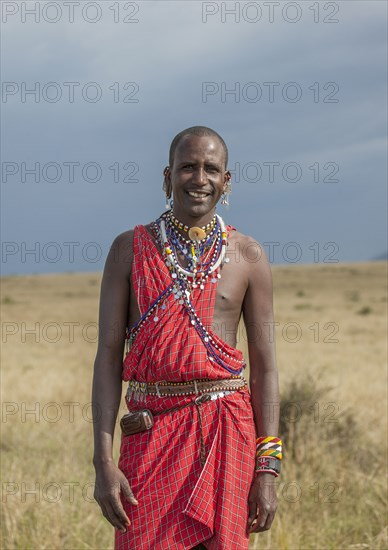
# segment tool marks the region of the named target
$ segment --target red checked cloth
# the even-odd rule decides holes
[[[248,514],[248,495],[255,469],[255,428],[249,391],[239,390],[223,397],[201,404],[202,428],[207,458],[203,469],[200,463],[200,428],[197,408],[192,406],[156,417],[154,427],[149,431],[129,436],[122,435],[119,464],[139,502],[137,507],[121,499],[131,524],[126,533],[115,531],[115,550],[188,550],[201,542],[210,550],[243,550],[248,548],[249,539],[245,532]],[[153,314],[139,332],[131,350],[124,358],[122,380],[134,379],[145,382],[190,380],[194,378],[229,378],[232,374],[208,357],[206,349],[182,306],[170,295],[167,300],[166,309],[159,307],[155,323]],[[169,270],[145,227],[140,225],[135,227],[132,279],[141,315],[145,312],[157,297],[172,281]],[[229,367],[238,369],[237,360],[242,358],[241,352],[230,346],[211,331],[217,284],[207,282],[203,291],[196,289],[192,298],[194,308],[208,331],[227,355]],[[129,410],[147,408],[155,412],[190,402],[194,396],[164,397],[149,396],[141,403],[127,402]]]

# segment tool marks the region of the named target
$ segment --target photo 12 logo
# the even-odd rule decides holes
[[[238,242],[229,244],[227,253],[227,257],[238,263],[242,261],[250,263],[257,263],[261,261],[263,256],[263,248],[270,263],[289,263],[294,264],[303,261],[318,263],[338,263],[339,259],[337,255],[340,249],[339,244],[332,241],[321,243],[317,241],[311,243],[299,243],[295,241],[290,241],[283,243],[276,241],[266,241],[261,244],[255,241],[242,245]]]
[[[295,161],[282,162],[278,161],[262,161],[260,162],[255,160],[242,163],[238,161],[230,165],[229,170],[235,183],[245,182],[250,183],[272,184],[281,182],[286,183],[295,183],[299,182],[306,183],[327,183],[331,184],[340,182],[338,177],[339,169],[339,163],[332,161],[322,162],[312,161],[305,165],[299,162]]]
[[[11,260],[18,261],[23,264],[38,264],[43,263],[54,264],[63,261],[72,264],[78,260],[88,263],[94,264],[100,261],[104,254],[103,248],[98,242],[88,242],[84,243],[73,241],[65,241],[61,242],[55,241],[39,242],[41,241],[32,242],[20,241],[22,242],[8,241],[1,242],[1,261],[3,265]]]
[[[57,82],[53,81],[47,82],[28,82],[3,81],[1,88],[1,95],[3,103],[13,102],[17,101],[23,103],[39,103],[44,102],[54,104],[60,102],[72,104],[77,102],[96,103],[102,100],[109,100],[115,103],[123,103],[134,104],[139,103],[139,83],[131,81],[122,83],[116,82],[104,84],[95,81],[83,83],[75,81]]]
[[[316,81],[310,85],[303,84],[293,81],[282,83],[278,81],[269,81],[263,82],[253,81],[243,82],[237,81],[231,82],[221,81],[223,82],[207,81],[202,83],[202,102],[241,103],[239,102],[252,103],[256,103],[260,102],[267,103],[284,102],[292,104],[302,101],[306,101],[316,103],[325,103],[334,104],[339,103],[339,99],[337,95],[340,89],[338,83],[332,81],[321,83]]]
[[[139,17],[140,7],[139,3],[122,1],[111,2],[103,1],[95,2],[73,1],[70,0],[58,2],[52,1],[30,1],[5,1],[1,2],[1,20],[3,24],[11,22],[19,22],[25,24],[45,24],[66,23],[73,24],[79,22],[85,22],[89,24],[95,24],[103,22],[108,22],[129,24],[140,23]]]
[[[339,4],[336,2],[286,2],[272,1],[256,2],[257,1],[239,2],[224,1],[222,2],[207,1],[202,3],[202,23],[215,22],[220,22],[224,24],[241,23],[255,24],[262,23],[268,23],[272,24],[278,22],[293,24],[303,21],[318,23],[339,23],[339,19],[336,17],[339,12]]]
[[[89,161],[87,162],[75,160],[61,162],[55,161],[42,162],[38,161],[23,162],[5,161],[1,163],[1,182],[5,184],[18,184],[47,183],[54,184],[59,183],[72,184],[76,182],[95,183],[102,182],[103,184],[110,183],[116,183],[135,184],[139,183],[138,175],[139,173],[139,163],[132,161],[114,161],[105,165],[95,161]]]

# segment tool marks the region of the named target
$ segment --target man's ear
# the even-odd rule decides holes
[[[172,193],[171,174],[171,170],[169,166],[166,166],[163,172],[164,176],[164,184],[166,192],[167,198],[171,198]]]
[[[231,174],[229,170],[228,169],[225,173],[224,178],[224,187],[223,185],[224,192],[228,186],[231,179]]]

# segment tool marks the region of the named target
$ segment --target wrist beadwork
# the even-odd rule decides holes
[[[263,473],[271,473],[277,477],[280,473],[281,469],[281,462],[279,459],[271,457],[256,457],[256,465],[255,472],[256,474]]]
[[[256,438],[256,457],[261,457],[263,456],[276,458],[280,460],[282,459],[282,441],[280,438],[273,436],[264,436]]]

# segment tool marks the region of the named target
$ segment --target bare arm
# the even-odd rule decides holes
[[[262,253],[260,259],[249,266],[249,281],[243,305],[243,313],[247,331],[250,368],[250,384],[252,404],[256,428],[257,436],[274,436],[278,435],[279,419],[279,401],[278,378],[273,327],[273,300],[272,277],[269,263],[262,248]],[[249,500],[248,532],[257,532],[269,529],[272,523],[276,509],[276,494],[273,474],[259,473],[252,484]],[[257,518],[257,524],[252,528],[252,522]],[[254,242],[256,246],[261,246]]]
[[[121,398],[122,383],[121,376],[130,287],[130,278],[133,249],[133,232],[127,232],[117,237],[113,243],[106,261],[101,287],[99,319],[99,340],[97,353],[94,365],[94,372],[92,389],[94,442],[94,452],[93,461],[96,472],[96,480],[95,497],[101,508],[104,516],[116,527],[124,531],[129,522],[120,501],[119,495],[121,490],[131,502],[136,503],[131,490],[125,477],[119,469],[114,465],[112,453],[113,441],[116,420]]]

